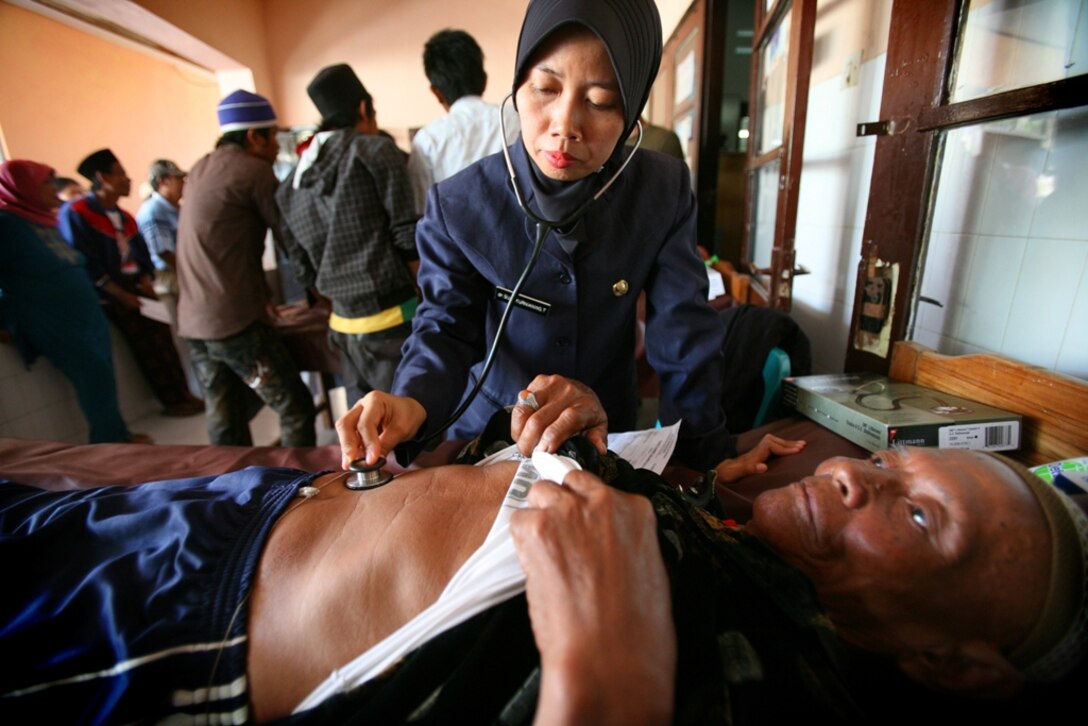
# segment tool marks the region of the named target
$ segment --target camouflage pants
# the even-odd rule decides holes
[[[265,404],[272,408],[280,417],[282,446],[315,446],[315,412],[311,393],[302,381],[297,368],[278,333],[265,323],[256,322],[234,336],[218,340],[189,340],[191,360],[204,390],[210,443],[217,445],[252,446],[249,422]]]
[[[348,334],[330,330],[327,337],[340,351],[342,377],[349,407],[371,390],[390,392],[395,371],[402,357],[401,349],[411,330],[411,322],[406,322],[388,330],[370,334]]]

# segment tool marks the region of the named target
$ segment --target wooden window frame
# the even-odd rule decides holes
[[[795,260],[794,248],[803,151],[817,7],[817,0],[777,0],[768,10],[763,0],[756,0],[749,107],[749,128],[751,133],[746,170],[746,192],[744,238],[742,246],[742,263],[753,276],[751,294],[755,300],[786,311],[791,307]],[[760,87],[763,51],[786,13],[790,13],[789,51],[781,144],[759,155],[754,141],[762,122]],[[751,265],[755,184],[761,168],[777,159],[779,166],[778,191],[770,268],[760,270]]]
[[[941,132],[971,124],[1086,105],[1088,97],[1088,74],[955,103],[948,103],[956,55],[956,41],[967,20],[967,0],[893,0],[880,118],[886,133],[877,138],[852,318],[844,364],[845,370],[887,372],[890,358],[855,347],[866,275],[872,261],[898,265],[900,272],[889,325],[890,342],[906,339],[919,292],[942,139]]]

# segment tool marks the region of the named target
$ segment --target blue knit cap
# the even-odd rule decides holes
[[[253,128],[262,128],[277,125],[277,120],[275,112],[269,101],[262,96],[242,90],[237,90],[220,101],[217,107],[218,120],[221,132],[225,133]]]

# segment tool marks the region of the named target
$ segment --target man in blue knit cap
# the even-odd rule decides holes
[[[265,403],[279,413],[283,446],[310,446],[315,444],[313,400],[282,340],[271,324],[276,312],[261,264],[268,229],[279,239],[280,220],[274,197],[278,182],[271,168],[279,152],[276,115],[270,103],[262,96],[239,89],[218,104],[218,118],[222,134],[214,151],[199,160],[188,174],[185,204],[180,212],[176,260],[179,286],[178,334],[189,341],[193,365],[204,389],[210,442],[219,445],[252,445],[248,423]]]

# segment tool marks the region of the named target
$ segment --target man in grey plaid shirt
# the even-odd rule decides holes
[[[388,391],[418,302],[413,277],[419,259],[415,244],[416,213],[405,164],[395,144],[379,135],[372,99],[349,65],[340,64],[321,69],[306,90],[322,115],[322,125],[302,154],[297,169],[281,185],[275,196],[282,215],[283,242],[297,270],[298,282],[332,300],[329,339],[339,348],[349,407],[371,389]]]

